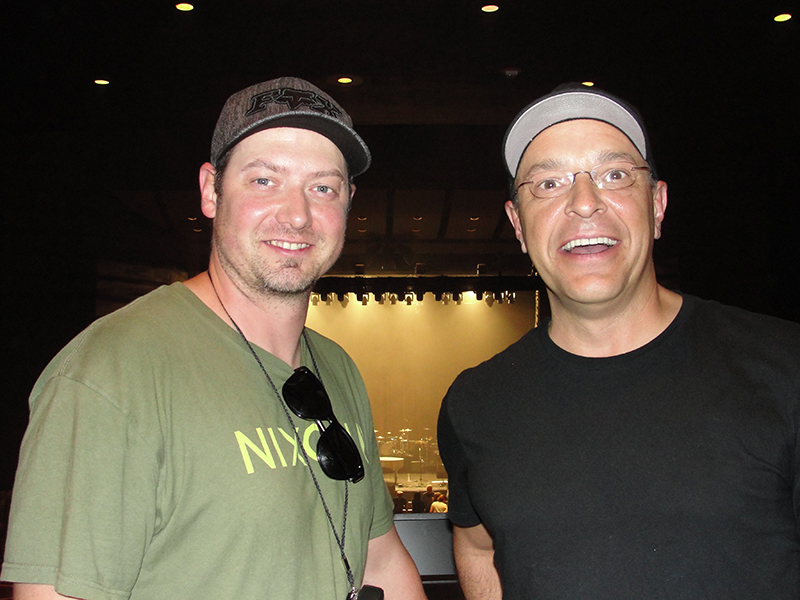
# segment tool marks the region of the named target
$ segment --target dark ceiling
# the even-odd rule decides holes
[[[648,125],[660,176],[671,185],[664,238],[657,245],[657,264],[664,281],[685,291],[800,321],[796,288],[800,207],[797,189],[800,80],[797,0],[558,2],[505,0],[495,14],[482,13],[478,1],[196,0],[193,12],[180,13],[170,1],[39,1],[5,7],[2,21],[3,81],[0,142],[5,149],[3,199],[5,338],[12,376],[11,401],[22,406],[33,378],[58,347],[94,317],[97,264],[107,262],[196,273],[206,266],[209,232],[198,211],[197,170],[207,158],[212,129],[226,96],[251,84],[282,75],[303,76],[332,94],[349,112],[374,155],[373,167],[358,179],[346,250],[333,272],[379,274],[473,275],[481,263],[487,275],[523,275],[530,272],[503,214],[506,182],[499,149],[506,125],[524,105],[563,82],[590,80],[638,105]],[[358,84],[344,87],[334,83],[337,75],[355,76]],[[795,14],[787,24],[772,21],[781,11]],[[92,83],[98,77],[112,82],[103,88]]]
[[[660,175],[673,186],[665,237],[659,249],[660,269],[674,283],[692,282],[711,296],[706,276],[730,268],[728,286],[752,286],[741,274],[788,263],[775,250],[797,254],[794,246],[775,236],[797,212],[797,194],[788,186],[797,167],[798,101],[798,20],[775,24],[773,15],[791,10],[796,1],[670,2],[506,2],[492,15],[480,11],[481,2],[243,1],[197,0],[194,12],[178,12],[172,2],[45,2],[18,5],[19,19],[5,19],[4,137],[11,153],[12,187],[21,186],[21,245],[48,226],[80,232],[82,250],[100,259],[198,272],[206,264],[209,227],[198,210],[196,172],[206,156],[216,116],[227,95],[248,85],[284,74],[303,76],[327,90],[347,108],[375,156],[371,170],[359,179],[345,254],[333,271],[338,274],[474,274],[481,263],[488,274],[526,274],[531,265],[519,251],[503,211],[506,183],[499,150],[505,127],[524,105],[562,82],[590,80],[638,105],[649,125]],[[354,75],[357,83],[346,88],[334,82],[337,75]],[[95,78],[109,79],[108,87],[92,84]],[[72,248],[59,246],[58,253],[69,256]]]

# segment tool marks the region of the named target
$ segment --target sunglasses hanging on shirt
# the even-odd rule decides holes
[[[317,458],[321,469],[325,475],[334,480],[348,480],[355,484],[364,477],[364,466],[355,442],[347,431],[335,417],[329,397],[322,383],[306,366],[296,368],[294,373],[285,383],[282,389],[284,401],[295,415],[306,420],[315,421],[320,431],[320,437],[317,443]],[[323,421],[328,421],[328,426],[323,425]]]

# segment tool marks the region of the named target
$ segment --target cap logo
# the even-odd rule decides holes
[[[268,105],[272,103],[283,104],[293,111],[303,107],[319,112],[338,119],[342,119],[342,112],[338,109],[328,100],[322,96],[312,91],[305,91],[289,88],[281,88],[276,90],[272,90],[253,96],[250,101],[250,107],[244,115],[248,116],[268,110]]]

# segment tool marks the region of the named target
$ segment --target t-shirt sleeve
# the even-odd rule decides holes
[[[373,487],[374,505],[374,513],[369,535],[370,540],[387,533],[391,528],[393,524],[393,503],[389,494],[387,486],[383,478],[382,470],[380,464],[378,453],[374,453],[375,467],[370,470],[371,474],[371,482]]]
[[[377,443],[374,433],[374,429],[370,405],[367,400],[368,422],[364,428],[364,434],[366,438],[364,445],[367,473],[372,488],[374,511],[368,538],[373,539],[387,533],[393,525],[393,503],[386,484],[384,480]],[[364,396],[366,399],[366,392],[364,388]]]
[[[20,460],[12,500],[9,528],[2,579],[10,581],[53,585],[60,594],[91,600],[128,598],[140,568],[145,550],[156,529],[156,501],[158,474],[157,452],[138,433],[129,416],[103,395],[83,384],[58,375],[47,382],[38,397],[32,400],[31,420],[21,447]]]
[[[449,411],[453,398],[452,386],[442,403],[438,420],[437,434],[439,451],[448,477],[449,502],[448,507],[448,518],[455,525],[462,527],[471,527],[480,524],[481,520],[475,511],[469,496],[467,474],[467,460],[453,425]]]

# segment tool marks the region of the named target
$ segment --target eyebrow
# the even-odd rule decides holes
[[[250,169],[255,168],[266,168],[275,172],[285,172],[286,168],[261,159],[256,159],[244,165],[240,170],[240,172],[244,172]]]
[[[316,172],[311,174],[312,178],[335,177],[339,178],[344,181],[346,178],[342,172],[338,169],[334,169],[332,170],[325,170]]]
[[[277,173],[285,173],[289,170],[282,165],[278,165],[262,159],[256,159],[246,164],[240,169],[240,173],[246,172],[247,170],[255,168],[265,168]],[[346,178],[340,169],[332,169],[330,170],[324,170],[315,172],[310,174],[310,178],[336,177],[346,182]]]

